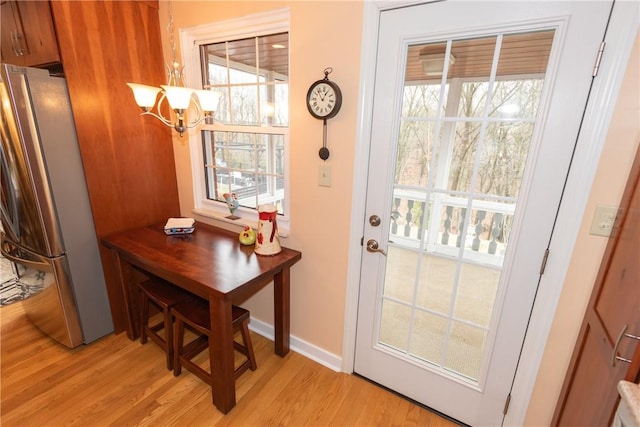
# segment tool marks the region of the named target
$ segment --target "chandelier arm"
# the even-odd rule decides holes
[[[193,105],[195,106],[196,112],[196,119],[191,123],[201,122],[202,120],[206,115],[206,114],[202,109],[198,100],[193,100]]]
[[[179,120],[182,113],[179,113],[172,109],[169,103],[165,92],[161,92],[161,96],[155,106],[157,113],[153,113],[151,110],[146,112],[146,114],[151,115],[157,118],[163,122],[166,126],[174,127],[175,125],[171,117],[168,118],[163,115],[161,106],[165,100],[171,113],[172,111],[176,115],[178,120]]]
[[[174,125],[171,121],[165,118],[161,115],[159,115],[149,110],[150,111],[145,111],[141,112],[141,116],[145,115],[149,115],[156,118],[166,125],[166,126],[173,127]]]
[[[204,115],[196,120],[191,122],[186,125],[187,128],[193,128],[197,126],[207,119],[210,118],[212,118],[212,116],[208,115]]]
[[[199,125],[207,119],[213,119],[213,115],[204,111],[198,102],[193,102],[193,104],[197,118],[191,121],[185,120],[185,115],[186,111],[182,110],[176,111],[168,107],[176,116],[175,124],[172,118],[168,118],[163,115],[161,105],[166,99],[166,95],[162,94],[158,102],[154,107],[157,113],[150,109],[144,111],[139,115],[148,115],[154,117],[159,120],[165,125],[169,127],[173,127],[178,132],[184,132],[184,129],[190,129]]]
[[[213,118],[213,116],[205,112],[197,101],[193,100],[193,104],[195,108],[196,118],[193,120],[185,124],[185,127],[190,129],[197,126],[207,119]]]
[[[172,111],[177,114],[171,107],[171,106],[165,92],[163,91],[162,90],[161,95],[155,107],[157,111],[156,117],[160,118],[164,123],[169,123],[169,126],[173,126],[172,122],[171,117],[167,118],[163,115],[161,107],[162,103],[166,101],[167,104],[171,114]]]

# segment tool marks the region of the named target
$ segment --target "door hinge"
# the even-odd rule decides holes
[[[606,43],[602,41],[599,47],[596,58],[595,64],[593,70],[592,77],[596,77],[598,74],[603,53]]]
[[[511,398],[511,394],[509,393],[506,399],[503,411],[503,415],[505,415],[507,414],[510,403]]]
[[[549,249],[547,248],[544,253],[542,262],[539,274],[541,275],[544,274],[546,267],[547,262],[549,255]]]

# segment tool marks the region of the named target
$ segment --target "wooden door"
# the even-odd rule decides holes
[[[553,421],[553,426],[607,426],[611,424],[618,400],[617,384],[620,380],[637,381],[640,368],[640,346],[637,338],[640,334],[640,263],[638,257],[640,253],[640,152],[639,148],[621,203],[621,210],[611,238],[605,252],[596,283],[583,323],[556,409]]]

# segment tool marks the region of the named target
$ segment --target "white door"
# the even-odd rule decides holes
[[[379,29],[366,208],[354,371],[368,378],[465,423],[473,425],[500,425],[518,362],[541,271],[591,83],[593,66],[612,2],[477,2],[445,1],[382,11]]]

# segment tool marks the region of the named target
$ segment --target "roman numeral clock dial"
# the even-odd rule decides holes
[[[342,100],[342,95],[339,86],[328,79],[328,74],[332,73],[332,68],[326,68],[324,71],[325,77],[313,83],[309,88],[306,99],[308,111],[314,118],[323,120],[323,147],[319,150],[319,155],[322,160],[326,160],[329,156],[329,151],[327,147],[327,119],[335,117],[341,108]]]

